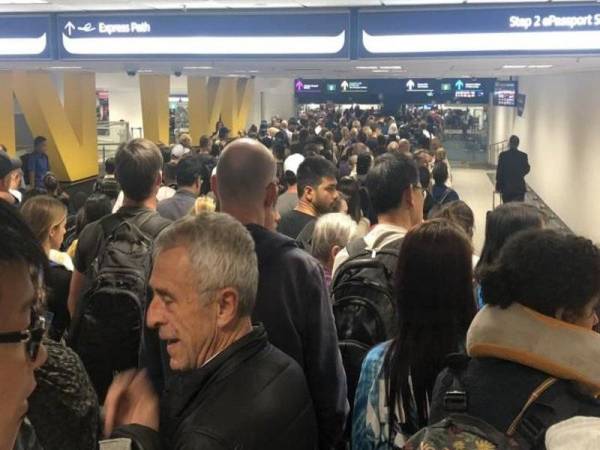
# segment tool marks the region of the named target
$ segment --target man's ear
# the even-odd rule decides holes
[[[239,304],[239,294],[236,289],[230,288],[225,288],[218,291],[216,300],[218,304],[217,321],[217,327],[221,329],[229,328],[234,325],[238,318]]]
[[[412,209],[415,205],[415,202],[413,197],[414,193],[414,190],[410,186],[406,189],[405,189],[402,195],[402,203],[406,205]]]
[[[217,184],[217,175],[215,174],[216,175],[212,175],[210,179],[210,183],[211,189],[215,195],[215,196],[218,200],[219,197]]]
[[[270,209],[275,208],[277,201],[278,197],[277,192],[277,187],[276,183],[271,183],[267,186],[266,191],[266,193],[264,201],[264,204],[265,208],[269,208]]]

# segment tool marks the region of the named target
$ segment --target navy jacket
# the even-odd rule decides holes
[[[315,409],[319,431],[319,449],[331,449],[342,435],[348,409],[346,378],[339,350],[336,328],[322,269],[316,260],[299,248],[294,240],[256,225],[246,225],[255,242],[259,266],[259,284],[253,322],[262,322],[272,344],[296,360],[304,370]]]

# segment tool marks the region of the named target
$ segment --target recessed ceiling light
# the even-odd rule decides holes
[[[378,67],[376,66],[356,66],[355,69],[362,70],[371,70],[378,69]]]
[[[524,69],[528,66],[524,65],[505,65],[501,68],[506,69]]]
[[[547,65],[542,64],[540,65],[530,65],[526,67],[529,69],[546,69],[554,67],[552,66],[554,65],[545,64]]]
[[[151,69],[140,69],[136,72],[141,73],[151,73],[154,71]]]
[[[392,65],[388,66],[379,66],[379,69],[386,69],[397,70],[401,70],[403,67],[399,65]]]
[[[259,73],[259,70],[248,70],[248,73]]]
[[[184,66],[183,69],[186,70],[209,70],[214,68],[211,66]]]
[[[38,4],[48,4],[48,0],[0,0],[0,5],[19,5]]]
[[[374,73],[387,73],[390,71],[386,69],[376,69],[371,71]]]
[[[51,70],[79,70],[83,68],[79,66],[51,66],[47,68]]]

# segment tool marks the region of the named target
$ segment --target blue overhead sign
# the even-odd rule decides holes
[[[248,57],[265,56],[272,57],[349,58],[349,36],[350,12],[295,13],[291,12],[261,12],[257,13],[167,13],[153,14],[149,13],[105,14],[59,14],[57,21],[60,57],[64,59],[112,59],[136,57],[177,56],[182,57]]]
[[[460,8],[382,11],[360,11],[358,21],[358,56],[362,58],[407,55],[529,54],[581,52],[600,52],[600,6],[593,5],[581,6],[558,6],[460,7]]]
[[[50,15],[24,15],[4,16],[0,15],[0,59],[4,60],[9,59],[50,59],[53,55],[52,49],[53,39]]]

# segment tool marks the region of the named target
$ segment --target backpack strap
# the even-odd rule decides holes
[[[346,248],[348,252],[349,256],[349,258],[352,258],[360,254],[366,249],[367,245],[366,241],[362,238],[357,238],[349,243]]]
[[[527,411],[539,398],[546,391],[553,385],[557,382],[557,378],[550,377],[543,381],[533,392],[530,396],[518,415],[513,421],[508,429],[506,433],[509,436],[513,436]]]
[[[451,192],[451,190],[450,189],[446,187],[446,190],[445,190],[443,195],[440,200],[435,203],[439,206],[441,206],[442,205],[448,196]]]

